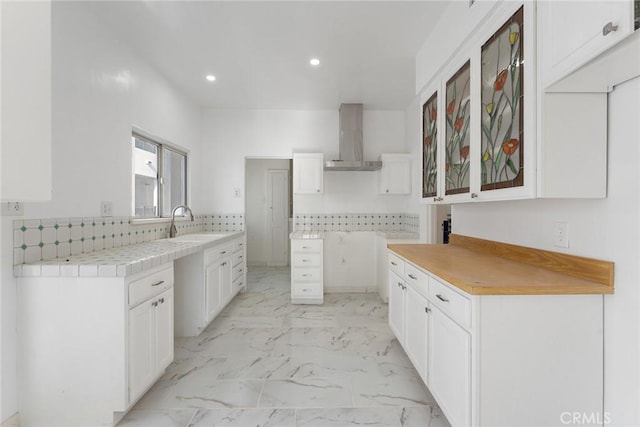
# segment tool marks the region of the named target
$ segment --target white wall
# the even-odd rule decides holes
[[[83,2],[53,2],[52,7],[52,179],[53,189],[51,202],[25,204],[25,218],[99,216],[101,200],[113,201],[113,215],[126,216],[131,215],[131,127],[135,125],[189,150],[192,157],[190,179],[191,187],[190,202],[196,212],[202,212],[201,193],[201,116],[199,108],[184,98],[157,73],[97,21],[92,15],[85,12]],[[1,373],[2,395],[0,419],[5,420],[17,411],[16,389],[16,299],[15,280],[12,274],[12,239],[3,238],[1,249],[2,361]],[[6,217],[2,219],[2,237],[12,236],[12,218]]]
[[[605,297],[604,339],[605,343],[605,411],[610,414],[611,425],[618,426],[640,425],[639,401],[640,397],[640,274],[639,270],[640,250],[640,228],[638,222],[640,218],[640,175],[638,169],[640,132],[638,121],[640,114],[640,77],[616,87],[609,97],[608,176],[608,197],[601,200],[538,200],[454,205],[452,212],[454,233],[611,261],[615,262],[615,294]],[[553,221],[569,222],[570,249],[553,247]]]
[[[338,109],[330,111],[253,110],[208,110],[204,112],[203,155],[209,164],[203,169],[204,209],[208,211],[232,213],[243,212],[243,199],[233,198],[233,188],[244,188],[244,157],[291,157],[294,152],[323,152],[326,160],[338,158]],[[346,212],[403,212],[409,196],[378,196],[378,172],[331,172],[325,174],[325,194],[317,196],[294,196],[294,210],[298,212],[321,213]],[[400,111],[363,111],[364,160],[375,159],[382,153],[404,153],[404,113]]]
[[[246,201],[245,224],[247,243],[247,266],[266,266],[269,258],[267,244],[266,211],[266,191],[267,187],[266,182],[266,176],[267,170],[271,169],[290,170],[290,160],[282,159],[248,159],[246,162]]]

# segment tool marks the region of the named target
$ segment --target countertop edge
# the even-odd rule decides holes
[[[202,251],[245,235],[245,231],[232,232],[215,240],[203,242],[196,241],[186,242],[184,247],[167,250],[159,254],[144,257],[128,262],[114,264],[97,260],[85,263],[63,262],[55,263],[56,259],[34,263],[19,264],[12,267],[15,279],[40,278],[121,278],[130,277],[183,257]],[[142,247],[165,239],[157,239],[147,242],[143,242],[118,248]],[[113,251],[115,248],[99,252]]]

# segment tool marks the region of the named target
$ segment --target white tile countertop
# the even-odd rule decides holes
[[[399,239],[403,240],[416,239],[416,240],[420,238],[419,233],[405,232],[401,232],[393,231],[395,232],[383,231],[376,231],[377,235],[384,237],[388,239]]]
[[[174,238],[162,239],[116,248],[38,262],[23,264],[14,266],[14,277],[77,277],[123,277],[135,274],[174,260],[197,252],[209,247],[244,235],[244,231],[239,232],[185,234]]]
[[[289,234],[290,239],[324,239],[324,232],[320,231],[315,232],[307,231],[296,231]]]

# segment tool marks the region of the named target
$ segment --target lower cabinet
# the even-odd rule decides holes
[[[428,370],[429,374],[427,385],[450,422],[453,426],[462,425],[470,425],[471,407],[471,335],[435,306],[431,306],[429,315],[428,340],[429,356]],[[416,341],[421,340],[416,337]]]
[[[19,334],[18,352],[20,359],[18,376],[20,424],[26,426],[109,426],[114,424],[164,372],[174,357],[174,275],[173,262],[168,263],[128,277],[18,277],[18,305],[17,309]]]
[[[133,403],[147,390],[164,371],[173,360],[174,349],[173,340],[173,290],[169,289],[129,310],[129,402]]]
[[[291,239],[291,301],[295,304],[322,304],[324,298],[323,257],[323,249],[324,247],[322,239]]]
[[[391,252],[388,260],[389,294],[389,326],[452,426],[524,426],[561,425],[561,415],[569,410],[587,414],[603,414],[603,295],[469,295],[435,275],[420,268]]]
[[[176,336],[197,336],[207,327],[240,290],[246,289],[245,244],[244,235],[232,240],[227,240],[201,251],[179,259],[175,261],[176,277],[177,285],[175,291],[176,322],[175,331]]]
[[[422,379],[426,382],[428,377],[428,373],[431,372],[427,365],[428,338],[430,335],[428,328],[428,305],[427,300],[409,285],[406,289],[405,293],[406,297],[405,311],[406,315],[405,342],[404,347],[406,352]]]

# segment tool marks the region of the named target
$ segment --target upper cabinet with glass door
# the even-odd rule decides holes
[[[536,137],[535,54],[525,60],[525,52],[534,52],[533,46],[535,23],[534,4],[528,3],[518,8],[507,2],[477,32],[470,42],[460,48],[443,72],[438,90],[434,93],[426,92],[428,98],[423,107],[423,200],[429,203],[456,203],[480,200],[499,200],[529,198],[535,197],[536,173],[535,169]],[[443,135],[442,143],[436,148],[438,134]],[[432,106],[439,103],[438,108]]]

